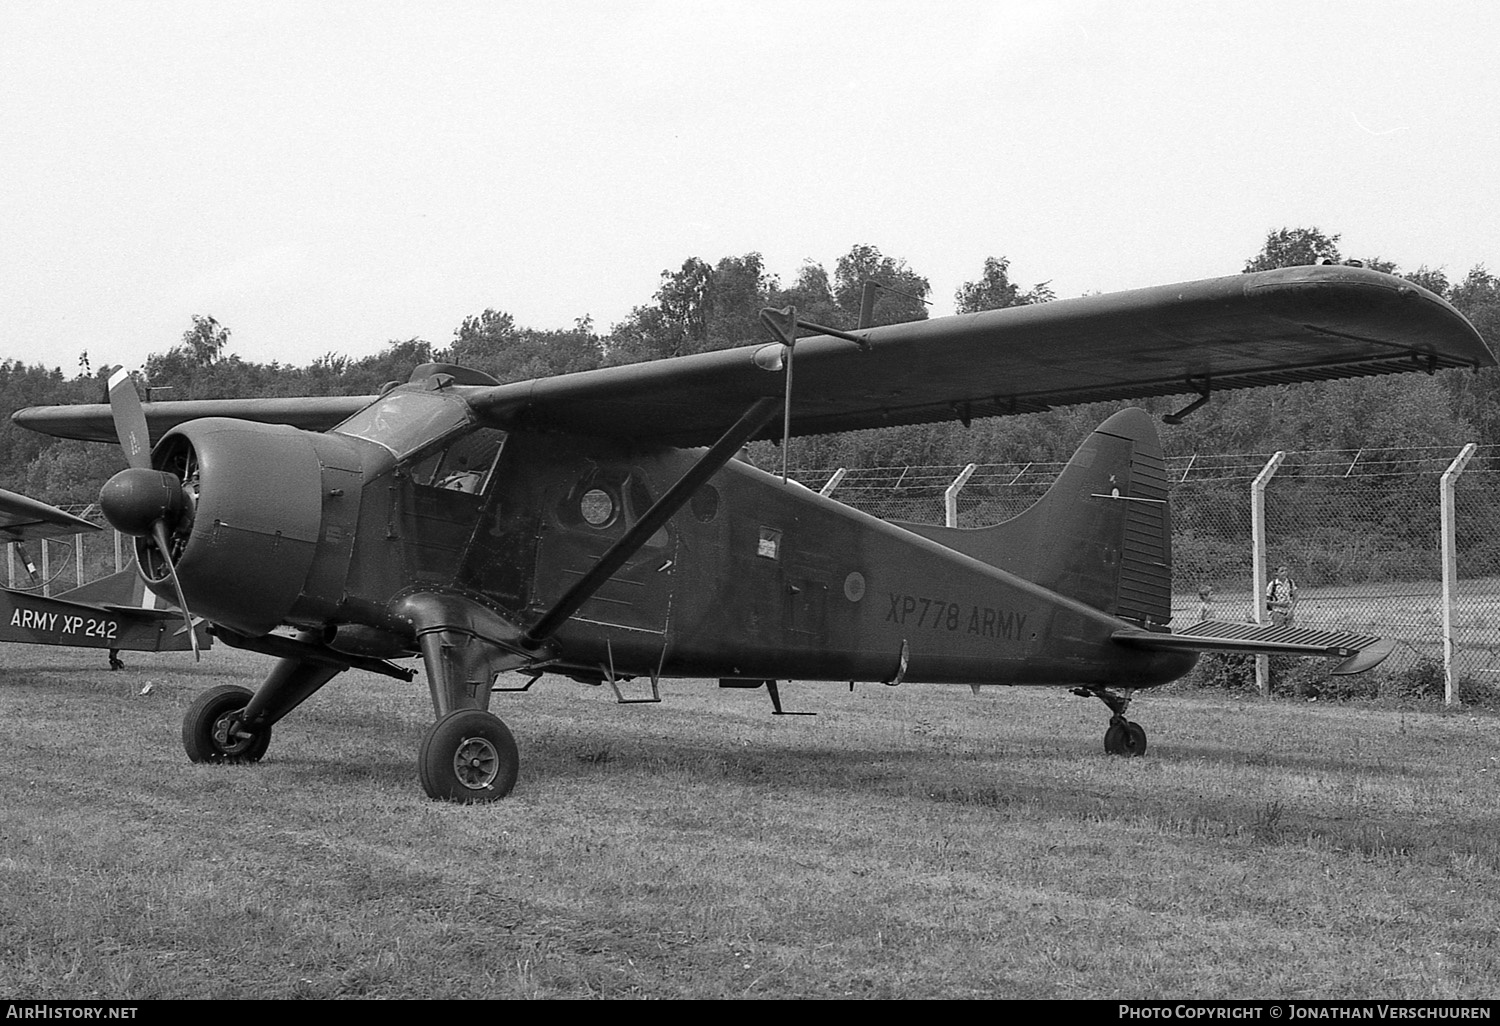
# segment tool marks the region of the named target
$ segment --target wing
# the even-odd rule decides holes
[[[1070,404],[1423,370],[1494,365],[1494,358],[1476,330],[1442,298],[1403,279],[1360,268],[1312,265],[874,328],[858,332],[865,345],[827,336],[806,337],[795,344],[791,432],[795,435],[1031,412]],[[507,429],[602,435],[673,445],[709,445],[756,400],[784,393],[782,346],[770,343],[494,386],[455,385],[483,421]],[[145,406],[153,438],[181,421],[203,416],[229,416],[323,430],[374,400],[375,396],[154,403]],[[63,437],[110,441],[115,437],[107,406],[33,407],[13,415],[20,425]],[[780,437],[779,418],[757,437]]]
[[[147,403],[143,404],[151,439],[158,439],[169,429],[184,422],[205,417],[228,417],[264,423],[286,424],[314,431],[326,430],[373,402],[377,395],[245,399],[193,400]],[[116,442],[117,436],[108,404],[81,404],[68,406],[31,407],[15,413],[12,419],[19,425],[45,434],[88,441]]]
[[[101,530],[95,524],[43,502],[20,494],[0,489],[0,541],[7,542],[38,540],[69,536]]]
[[[792,434],[803,434],[1031,412],[1070,404],[1462,366],[1492,366],[1495,361],[1480,335],[1451,305],[1432,293],[1395,276],[1344,266],[1311,265],[868,329],[865,346],[823,335],[798,340],[793,359]],[[756,399],[783,394],[779,343],[768,343],[647,363],[614,367],[476,390],[469,400],[482,418],[506,428],[609,435],[677,445],[708,445]],[[780,437],[779,418],[758,437]]]

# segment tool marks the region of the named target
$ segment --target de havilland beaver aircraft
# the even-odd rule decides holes
[[[147,583],[210,622],[219,640],[278,659],[258,690],[215,686],[191,704],[182,732],[194,762],[255,762],[266,752],[274,723],[351,666],[412,679],[393,659],[420,655],[437,717],[418,751],[419,778],[430,797],[473,803],[504,797],[516,781],[519,754],[509,729],[487,710],[500,672],[557,673],[590,683],[660,677],[718,678],[725,687],[765,686],[780,712],[777,682],[802,680],[1065,686],[1103,700],[1112,713],[1104,747],[1127,756],[1145,751],[1145,731],[1124,716],[1133,691],[1180,678],[1204,650],[1336,656],[1347,673],[1369,668],[1389,649],[1372,638],[1286,627],[1207,623],[1172,633],[1169,490],[1154,424],[1137,408],[1113,415],[1087,439],[1049,493],[1027,512],[995,527],[965,530],[885,522],[734,458],[750,440],[1027,412],[1086,402],[1197,392],[1196,406],[1223,389],[1495,363],[1481,336],[1449,303],[1412,283],[1364,268],[1324,266],[1292,268],[843,332],[799,322],[792,310],[762,314],[776,342],[504,384],[465,367],[429,363],[380,396],[140,403],[128,378],[113,381],[111,406],[31,408],[14,415],[18,424],[65,437],[122,441],[130,462],[100,493],[109,522],[133,536]]]
[[[118,651],[184,651],[196,645],[207,646],[210,640],[185,627],[177,610],[142,607],[146,594],[135,571],[127,569],[55,596],[16,588],[0,588],[0,642],[108,649],[111,669],[121,668]],[[0,542],[16,545],[37,589],[43,584],[23,546],[28,542],[66,538],[100,531],[92,522],[25,495],[0,489]]]

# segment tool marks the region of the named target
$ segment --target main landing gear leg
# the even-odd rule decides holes
[[[1094,697],[1106,703],[1112,714],[1103,745],[1108,754],[1129,757],[1143,756],[1147,748],[1146,732],[1141,726],[1125,717],[1134,689],[1127,689],[1122,693],[1113,692],[1106,688],[1074,688],[1072,693],[1081,697]]]
[[[499,800],[510,793],[518,777],[519,759],[517,744],[505,723],[487,710],[494,675],[519,663],[511,653],[466,631],[434,630],[418,635],[437,719],[423,739],[418,754],[418,774],[425,792],[430,798],[468,804]]]

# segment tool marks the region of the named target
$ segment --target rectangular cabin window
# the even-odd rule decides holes
[[[757,556],[774,560],[779,559],[782,531],[762,526],[760,529],[757,550]]]

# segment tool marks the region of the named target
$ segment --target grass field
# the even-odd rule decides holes
[[[1500,972],[1500,719],[1481,715],[1144,694],[1130,711],[1151,733],[1146,758],[1115,760],[1102,754],[1105,708],[1056,690],[1010,689],[802,685],[782,689],[789,708],[819,711],[818,717],[771,717],[764,692],[720,691],[702,682],[664,682],[665,705],[616,707],[611,692],[547,678],[528,694],[495,697],[522,746],[522,774],[512,798],[487,807],[458,807],[425,800],[415,779],[414,752],[432,715],[424,686],[350,672],[277,727],[266,761],[255,767],[193,767],[180,751],[179,717],[198,690],[225,681],[255,685],[267,665],[261,658],[215,648],[198,667],[181,656],[128,655],[129,671],[104,672],[102,653],[6,646],[0,656],[0,994],[13,998],[570,997],[1265,997],[1492,998]]]

